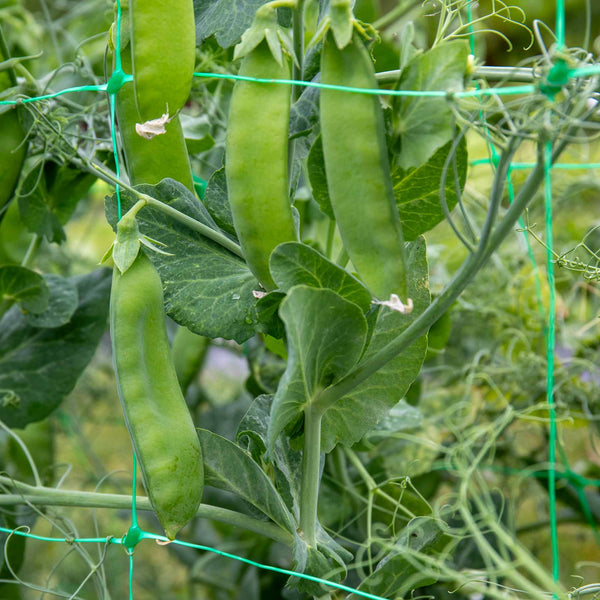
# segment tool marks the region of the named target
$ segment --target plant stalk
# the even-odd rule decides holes
[[[81,507],[131,509],[132,503],[131,496],[127,495],[55,489],[41,486],[32,486],[0,475],[0,485],[15,489],[17,493],[9,494],[0,494],[0,506],[19,504],[29,504],[43,506]],[[276,524],[257,519],[235,511],[201,503],[195,516],[222,522],[254,532],[291,547],[293,541],[292,536]],[[152,507],[147,496],[136,496],[136,506],[138,510],[153,511]]]
[[[318,497],[320,477],[321,435],[322,413],[310,404],[305,408],[304,435],[304,446],[302,458],[302,468],[300,514],[300,527],[305,541],[308,545],[316,548],[316,533]]]

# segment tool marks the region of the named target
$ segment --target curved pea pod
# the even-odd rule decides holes
[[[122,275],[115,267],[111,295],[110,320],[113,357],[119,395],[128,429],[152,506],[169,539],[174,539],[177,533],[196,513],[203,491],[203,465],[200,443],[178,382],[167,337],[161,280],[150,260],[141,251],[132,266]]]
[[[250,268],[265,288],[272,289],[276,287],[269,270],[269,257],[274,248],[281,243],[298,239],[289,198],[288,181],[288,136],[291,93],[289,86],[243,81],[237,81],[231,99],[226,140],[226,173],[228,193],[234,224],[244,256]],[[244,58],[239,75],[272,79],[290,77],[290,65],[285,55],[283,65],[278,64],[265,41],[263,41]]]
[[[178,379],[184,394],[197,374],[203,362],[207,352],[209,344],[209,339],[203,336],[198,335],[192,332],[184,326],[180,326],[177,331],[173,341],[173,350],[174,364]]]
[[[193,4],[193,0],[129,0],[130,32],[132,48],[132,64],[137,107],[143,121],[155,119],[168,112],[173,115],[183,107],[188,98],[191,87],[195,62],[195,26]]]
[[[325,167],[331,203],[343,243],[354,266],[373,295],[382,300],[390,298],[392,293],[397,294],[402,300],[406,300],[406,279],[403,236],[394,194],[388,159],[382,107],[377,96],[329,89],[322,89],[320,100],[321,129]],[[373,63],[367,50],[355,31],[350,43],[340,50],[335,43],[332,33],[328,32],[323,47],[321,65],[322,82],[328,84],[371,89],[377,88]]]

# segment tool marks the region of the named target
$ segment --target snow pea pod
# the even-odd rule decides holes
[[[191,87],[195,62],[195,26],[192,0],[129,0],[130,20],[130,35],[132,42],[132,66],[137,107],[143,121],[157,118],[168,111],[172,116],[183,107],[188,98]]]
[[[344,246],[355,268],[374,296],[381,300],[388,300],[393,292],[406,301],[406,280],[403,237],[397,207],[395,202],[386,146],[383,113],[378,96],[327,89],[322,89],[320,100],[321,129],[326,173],[331,203]],[[324,43],[321,64],[322,83],[361,88],[377,88],[374,66],[367,50],[356,31],[350,42],[340,50],[336,44],[332,33],[328,31]]]
[[[161,280],[149,259],[141,251],[132,266],[123,274],[115,267],[111,295],[110,322],[113,357],[119,395],[125,419],[152,506],[169,539],[174,539],[177,533],[196,513],[203,491],[203,461],[198,437],[179,385],[167,337]]]
[[[237,81],[231,99],[226,140],[226,173],[228,193],[234,224],[244,256],[250,268],[266,289],[272,289],[276,287],[269,270],[269,257],[274,248],[280,243],[297,240],[298,236],[292,214],[288,186],[288,136],[291,95],[289,86],[243,81]],[[291,77],[289,60],[284,56],[282,66],[274,58],[265,40],[244,57],[239,75],[272,79]]]

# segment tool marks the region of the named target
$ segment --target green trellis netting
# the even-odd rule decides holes
[[[546,315],[547,403],[549,412],[549,446],[548,469],[530,474],[547,478],[552,552],[552,575],[555,582],[559,580],[559,543],[557,533],[556,482],[565,479],[575,488],[591,527],[596,531],[583,488],[600,485],[600,481],[583,477],[571,470],[558,441],[555,405],[552,391],[554,387],[555,325],[556,304],[554,274],[555,263],[569,259],[557,255],[553,249],[552,210],[552,172],[556,169],[599,169],[599,163],[553,163],[551,143],[547,142],[540,162],[543,170],[545,209],[545,233],[544,242],[547,252],[546,268],[549,290],[549,300],[547,311],[542,301],[542,288],[529,240],[531,232],[524,222],[520,220],[531,261],[538,276],[536,283],[539,309]],[[352,93],[398,96],[421,96],[445,98],[450,102],[462,99],[496,98],[509,96],[542,95],[547,99],[546,118],[551,126],[552,100],[572,80],[583,80],[600,74],[600,67],[595,65],[571,68],[561,56],[561,51],[565,46],[565,8],[563,0],[556,0],[556,10],[554,63],[543,76],[535,77],[524,69],[503,68],[508,80],[512,72],[519,72],[521,78],[530,76],[531,82],[497,87],[483,87],[461,92],[450,93],[445,90],[402,90],[345,88],[340,86],[328,86],[312,81],[254,79],[227,74],[203,72],[194,74],[199,78],[215,78],[257,81],[273,85],[290,85],[321,88],[326,87]],[[15,530],[0,528],[8,537],[8,544],[13,536],[25,536],[45,543],[122,545],[126,549],[129,560],[129,597],[134,598],[133,587],[134,549],[141,540],[150,539],[167,543],[167,538],[141,529],[137,521],[135,462],[134,456],[132,523],[125,535],[72,539],[38,536],[21,529]],[[115,132],[115,95],[124,83],[131,80],[132,76],[122,71],[118,55],[115,70],[107,84],[78,86],[45,95],[0,101],[3,105],[34,103],[77,92],[88,91],[109,94],[113,149],[116,157],[116,174],[118,180],[120,171]],[[260,563],[212,547],[176,540],[172,543],[214,553],[226,558],[241,561],[260,568],[299,577],[362,597],[383,600],[378,596],[334,582]],[[512,162],[507,169],[507,186],[510,203],[514,200],[513,175],[515,171],[540,168],[540,164]],[[499,157],[490,139],[488,146],[489,156],[471,161],[471,166],[498,166]],[[118,10],[116,48],[120,47],[119,37],[121,13],[119,5]],[[578,593],[596,593],[600,586],[581,589]],[[471,54],[475,53],[474,32],[470,32]],[[466,6],[467,21],[472,21],[471,3]],[[570,267],[585,269],[586,265],[572,263]],[[379,79],[384,83],[386,76],[385,72]],[[199,180],[197,184],[201,187],[206,183]],[[121,186],[116,183],[117,196]],[[18,502],[18,494],[13,501]]]

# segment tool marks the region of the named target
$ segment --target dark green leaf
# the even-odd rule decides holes
[[[43,277],[48,287],[50,296],[48,305],[44,311],[39,313],[29,313],[25,315],[27,323],[32,326],[37,327],[53,328],[62,326],[68,323],[78,306],[79,296],[77,288],[73,280],[52,274],[44,274]]]
[[[274,249],[270,259],[270,267],[274,280],[282,291],[287,292],[296,285],[304,285],[319,289],[328,289],[335,292],[345,299],[358,305],[365,314],[371,307],[371,297],[370,293],[359,280],[321,254],[313,248],[304,244],[296,242],[282,243]]]
[[[291,106],[290,113],[290,120],[289,135],[291,139],[308,134],[318,122],[319,108],[319,89],[314,87],[305,87],[297,101]],[[320,81],[320,77],[318,76],[313,79],[316,82]]]
[[[110,269],[101,269],[74,279],[79,295],[79,304],[70,321],[61,327],[51,329],[34,327],[28,324],[18,307],[11,308],[0,321],[0,418],[10,427],[21,427],[44,418],[54,410],[72,390],[82,372],[91,359],[106,328],[108,314],[111,273]]]
[[[280,314],[285,324],[288,343],[288,365],[278,387],[273,404],[269,432],[269,449],[273,450],[276,439],[284,428],[300,416],[305,406],[310,403],[321,390],[332,384],[356,364],[362,353],[367,334],[367,322],[360,308],[329,289],[317,289],[301,285],[290,290],[280,309]]]
[[[197,429],[203,453],[205,484],[231,492],[248,502],[286,530],[293,533],[295,529],[293,518],[270,480],[248,453],[232,442],[207,430]]]
[[[214,172],[209,179],[204,198],[204,204],[219,227],[231,235],[236,236],[231,209],[229,204],[225,171],[224,166]]]
[[[452,139],[454,133],[453,116],[447,100],[443,97],[432,97],[397,97],[394,103],[394,134],[400,138],[400,147],[396,162],[404,169],[422,166],[435,151]],[[441,91],[453,92],[462,90],[469,51],[467,41],[458,40],[439,45],[424,53],[416,56],[411,60],[403,71],[399,83],[399,90]]]
[[[69,220],[77,204],[84,196],[91,185],[96,180],[94,176],[68,165],[59,165],[51,160],[35,166],[25,179],[19,199],[19,210],[23,221],[30,231],[44,237],[49,241],[59,243],[66,239],[62,226]]]
[[[431,229],[445,218],[440,196],[441,178],[445,164],[454,142],[450,141],[434,153],[425,164],[417,168],[412,168],[405,170],[397,166],[392,173],[394,188],[394,193],[400,216],[403,234],[406,241],[413,241],[420,235]],[[457,186],[462,193],[466,180],[468,161],[466,143],[463,139],[457,146],[455,155],[456,175],[451,161],[447,171],[445,185],[445,199],[449,212],[456,206],[458,198],[456,191]]]
[[[426,353],[427,339],[423,336],[404,351],[367,379],[350,393],[332,406],[323,416],[323,425],[322,450],[327,453],[331,451],[337,443],[352,445],[357,442],[381,420],[402,398],[420,371]],[[428,272],[424,240],[420,238],[415,242],[407,245],[408,294],[415,306],[410,314],[403,314],[382,306],[377,314],[372,337],[365,353],[361,360],[367,360],[394,339],[412,323],[429,305]]]
[[[315,140],[310,150],[307,160],[307,167],[310,183],[312,189],[313,197],[318,204],[322,212],[327,215],[330,219],[335,219],[329,195],[323,154],[322,139],[320,134]]]
[[[47,284],[43,277],[39,274],[27,268],[15,265],[4,265],[0,267],[0,297],[10,301],[18,303],[23,311],[40,313],[45,310],[48,305],[49,299],[49,292]]]
[[[164,287],[166,311],[171,318],[195,333],[212,338],[221,337],[235,340],[241,343],[255,334],[251,316],[256,302],[252,292],[259,289],[259,285],[243,260],[220,245],[174,220],[159,210],[151,207],[145,207],[138,213],[137,218],[141,233],[165,245],[164,249],[170,256],[154,252],[148,254],[160,274]],[[171,179],[165,179],[156,186],[141,185],[139,189],[215,230],[219,229],[207,210],[186,187]],[[106,204],[107,218],[112,225],[116,222],[115,197],[108,199]],[[121,193],[123,211],[127,210],[133,203],[130,195]]]

